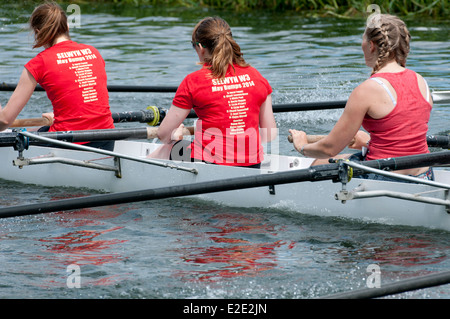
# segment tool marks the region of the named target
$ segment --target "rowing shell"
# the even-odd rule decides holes
[[[113,153],[125,156],[111,156],[85,151],[35,146],[23,151],[23,158],[11,147],[0,147],[0,178],[24,183],[55,187],[79,187],[114,193],[156,189],[194,185],[227,179],[256,178],[284,172],[302,172],[309,168],[312,160],[308,158],[266,154],[261,169],[255,169],[196,163],[190,163],[158,160],[160,165],[156,165],[145,157],[161,145],[156,143],[122,140],[117,142]],[[419,226],[450,231],[450,201],[448,189],[429,185],[369,180],[354,178],[344,184],[325,179],[323,180],[278,184],[226,191],[207,192],[191,195],[204,200],[211,200],[228,206],[247,207],[276,208],[304,214],[341,217],[385,224],[398,225]],[[435,169],[436,183],[450,186],[450,171],[444,168]]]

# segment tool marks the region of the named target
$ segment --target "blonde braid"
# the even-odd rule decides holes
[[[377,72],[388,62],[393,59],[395,59],[397,63],[404,67],[406,66],[406,59],[409,52],[410,34],[404,22],[397,17],[385,14],[380,14],[376,16],[376,18],[369,22],[365,32],[368,41],[372,41],[378,46],[378,56],[374,67],[372,71],[372,75]]]
[[[382,25],[380,29],[380,39],[378,42],[378,57],[372,72],[372,76],[375,73],[384,66],[385,63],[389,61],[391,44],[389,38],[388,29],[387,31],[386,25]]]

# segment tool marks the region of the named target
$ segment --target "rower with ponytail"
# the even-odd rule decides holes
[[[153,157],[167,157],[170,150],[170,158],[191,161],[201,161],[222,165],[252,167],[259,167],[263,159],[263,143],[273,140],[276,136],[276,125],[273,113],[271,95],[272,89],[269,83],[258,71],[245,61],[240,47],[234,39],[228,23],[220,17],[208,17],[197,23],[192,32],[192,44],[199,58],[201,69],[186,76],[180,85],[170,108],[158,131],[159,138],[166,145],[150,156]],[[194,142],[182,141],[182,136],[178,132],[191,109],[195,111],[199,119],[197,122]]]
[[[250,66],[243,57],[240,47],[234,39],[233,39],[231,30],[228,24],[223,19],[216,17],[211,17],[200,21],[196,26],[192,34],[192,43],[197,46],[200,45],[208,50],[211,54],[204,57],[203,62],[209,65],[207,68],[211,70],[211,76],[218,78],[224,78],[229,66],[230,65],[237,64],[242,67]]]
[[[60,131],[110,129],[114,126],[109,104],[109,96],[107,88],[107,77],[105,69],[105,62],[97,49],[91,45],[76,43],[70,39],[67,17],[65,12],[56,2],[45,2],[34,9],[29,21],[30,27],[34,34],[34,43],[33,48],[45,48],[26,64],[16,88],[4,109],[0,109],[0,131],[8,128],[25,106],[33,93],[38,83],[44,88],[53,106],[53,112],[42,114],[52,122],[51,126],[40,127],[39,131]],[[114,150],[114,141],[89,142],[88,146]]]

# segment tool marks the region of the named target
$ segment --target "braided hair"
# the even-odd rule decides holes
[[[374,67],[372,71],[372,75],[382,68],[385,64],[393,59],[400,65],[404,67],[406,66],[406,62],[410,49],[410,42],[411,36],[404,22],[396,16],[385,14],[376,14],[368,20],[365,32],[366,39],[375,43],[378,49],[378,56]]]

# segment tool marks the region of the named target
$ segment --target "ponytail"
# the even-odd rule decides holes
[[[66,14],[62,8],[57,4],[53,2],[47,2],[37,7],[32,14],[29,21],[31,29],[35,32],[35,42],[32,48],[36,48],[44,46],[52,46],[59,35],[66,35],[70,40],[67,18]]]
[[[227,22],[219,17],[208,17],[199,22],[194,29],[192,36],[193,43],[199,43],[210,51],[211,57],[204,60],[204,62],[208,64],[214,78],[224,78],[229,66],[233,66],[234,63],[244,67],[249,66],[243,57],[240,47],[233,38],[231,30]]]

